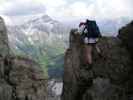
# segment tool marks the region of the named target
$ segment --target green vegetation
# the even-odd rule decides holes
[[[24,41],[24,43],[20,45],[19,43],[17,46],[18,47],[12,50],[15,54],[16,55],[26,56],[33,59],[34,60],[38,62],[41,66],[44,72],[45,77],[48,77],[48,69],[52,67],[57,67],[55,68],[63,67],[63,58],[65,49],[64,47],[64,43],[63,45],[62,41],[54,41],[53,43],[47,44],[49,43],[44,43],[42,44],[38,42],[34,42],[37,44],[32,44],[28,41]]]

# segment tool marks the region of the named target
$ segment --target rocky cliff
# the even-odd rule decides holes
[[[0,100],[46,100],[47,90],[46,92],[47,82],[45,79],[43,75],[43,71],[41,69],[40,65],[38,64],[34,61],[30,59],[22,57],[17,57],[10,54],[10,49],[8,45],[8,39],[6,31],[6,28],[3,20],[0,16]]]
[[[132,56],[133,58],[133,42],[132,44],[133,40],[133,20],[132,22],[123,27],[119,30],[119,35],[118,36],[122,41],[123,44],[128,50]]]
[[[119,30],[119,35],[118,36],[122,41],[123,46],[126,47],[126,48],[130,54],[132,58],[131,61],[132,59],[132,66],[133,64],[133,20],[132,22],[123,27]],[[132,67],[129,73],[129,77],[128,80],[129,78],[128,85],[128,93],[130,96],[130,98],[131,96],[133,100],[133,67]]]
[[[94,48],[93,55],[93,65],[91,69],[90,70],[86,69],[83,63],[84,59],[83,56],[83,52],[84,46],[82,42],[79,34],[77,34],[76,30],[72,30],[70,33],[70,44],[69,48],[66,52],[65,56],[64,77],[63,83],[64,85],[63,87],[62,100],[133,100],[132,92],[133,93],[130,88],[131,82],[132,79],[130,78],[132,66],[132,61],[130,55],[130,54],[123,44],[123,43],[119,38],[115,37],[105,37],[101,38],[98,44],[98,45],[102,52],[103,57],[99,57],[95,49]]]

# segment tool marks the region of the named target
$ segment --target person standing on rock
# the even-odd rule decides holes
[[[87,19],[85,23],[80,23],[79,28],[80,26],[79,31],[81,34],[82,32],[81,36],[83,41],[85,45],[85,64],[93,65],[92,64],[92,55],[93,47],[95,47],[99,55],[101,56],[101,52],[97,45],[97,43],[99,39],[100,36],[101,38],[101,34],[97,24],[96,25],[96,21],[92,21]]]

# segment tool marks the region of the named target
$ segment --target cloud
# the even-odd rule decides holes
[[[129,17],[133,17],[133,7],[132,9],[133,0],[110,0],[112,1],[104,0],[75,0],[77,1],[73,0],[5,0],[5,2],[5,3],[2,3],[0,7],[0,14],[8,16],[23,16],[35,14],[46,13],[51,16],[54,17],[67,17],[65,18],[72,17],[82,17],[86,16],[96,18],[115,18],[124,16]],[[4,2],[4,0],[2,0],[3,2]]]
[[[45,6],[40,3],[35,3],[31,0],[16,0],[12,1],[8,1],[3,4],[0,8],[1,14],[8,16],[18,16],[29,15],[39,13],[45,13],[46,11],[46,10]]]
[[[69,6],[69,3],[67,3],[67,0],[33,0],[42,4],[46,7],[46,13],[51,16],[55,16],[53,17],[58,16],[64,16],[62,11],[64,11],[61,9],[67,9],[67,6]]]
[[[48,15],[56,17],[65,17],[70,18],[82,17],[89,16],[87,17],[98,18],[110,18],[127,17],[133,17],[133,7],[132,9],[133,0],[110,0],[112,1],[104,0],[75,0],[77,1],[73,0],[39,0],[40,2],[46,6],[46,11]]]
[[[68,5],[67,9],[65,9],[61,11],[62,13],[62,15],[71,16],[78,16],[76,17],[86,16],[98,18],[115,18],[124,16],[133,17],[133,7],[132,9],[131,4],[133,4],[133,1],[131,0],[110,0],[112,1],[104,0],[92,0],[94,1],[90,3],[92,4],[87,3],[84,1],[79,1],[78,3],[78,1],[72,4]]]

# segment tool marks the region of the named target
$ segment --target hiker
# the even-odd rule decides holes
[[[101,52],[97,45],[97,43],[100,36],[101,38],[101,34],[98,27],[96,23],[96,21],[92,21],[87,19],[85,23],[80,23],[79,27],[79,31],[82,33],[81,36],[83,39],[83,41],[85,45],[85,52],[84,50],[85,54],[85,59],[86,57],[85,61],[85,65],[86,64],[92,65],[92,53],[94,46],[96,49],[98,54],[101,56]]]

